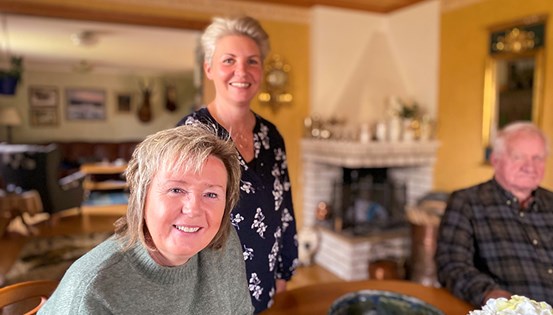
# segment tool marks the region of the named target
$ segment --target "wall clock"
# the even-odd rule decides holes
[[[261,103],[269,105],[273,111],[276,111],[284,104],[290,103],[293,99],[292,94],[288,92],[289,78],[291,68],[290,65],[286,64],[279,55],[274,55],[268,59],[265,65],[265,72],[263,86],[262,90],[258,97]]]

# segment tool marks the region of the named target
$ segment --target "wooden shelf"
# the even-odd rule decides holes
[[[88,163],[82,165],[80,169],[81,172],[87,175],[104,174],[117,174],[122,173],[127,169],[127,164],[120,164],[98,163]]]
[[[127,164],[99,163],[89,163],[81,165],[80,171],[86,175],[85,179],[83,183],[86,199],[92,191],[123,190],[128,188],[127,182],[123,179],[109,179],[116,177],[124,173],[127,167]]]
[[[107,190],[126,189],[128,186],[126,182],[127,181],[119,180],[113,180],[99,181],[97,182],[86,179],[83,183],[83,185],[84,189],[89,191],[96,190]]]

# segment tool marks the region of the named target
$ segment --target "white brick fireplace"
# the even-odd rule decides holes
[[[433,173],[436,151],[439,145],[437,141],[389,142],[373,142],[363,143],[350,141],[303,139],[301,144],[303,165],[303,199],[304,227],[314,227],[316,223],[316,208],[320,201],[331,205],[335,184],[342,180],[343,168],[387,168],[389,178],[406,184],[407,205],[415,204],[417,200],[433,188]],[[410,240],[408,230],[401,233],[393,233],[383,232],[376,235],[357,237],[345,235],[326,228],[319,228],[319,248],[315,257],[316,262],[345,280],[359,280],[368,278],[368,267],[370,262],[384,258],[405,256],[409,254]]]

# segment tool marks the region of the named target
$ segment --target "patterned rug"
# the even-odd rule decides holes
[[[77,235],[63,236],[59,236],[47,238],[38,238],[28,241],[22,250],[18,259],[7,274],[5,276],[5,282],[1,286],[23,281],[42,279],[56,280],[60,280],[67,269],[73,262],[107,238],[112,234],[104,232],[105,233],[93,233]]]

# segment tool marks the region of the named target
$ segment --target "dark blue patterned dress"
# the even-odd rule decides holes
[[[248,163],[239,155],[242,173],[240,199],[231,216],[232,224],[236,229],[242,243],[249,288],[256,314],[271,306],[276,292],[275,284],[277,279],[289,280],[297,265],[298,249],[296,233],[296,228],[284,141],[277,128],[271,123],[255,113],[256,123],[254,129],[254,159]],[[218,132],[219,138],[229,139],[228,131],[213,118],[208,110],[204,107],[182,119],[177,125],[190,124],[199,122],[214,127]]]

